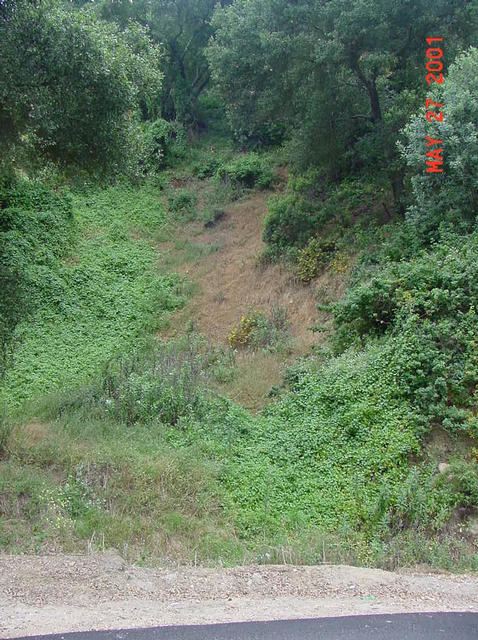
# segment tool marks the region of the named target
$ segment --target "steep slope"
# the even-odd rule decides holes
[[[285,363],[308,352],[311,346],[324,341],[324,334],[311,331],[313,325],[330,326],[330,315],[317,310],[317,301],[339,299],[344,289],[344,275],[327,272],[308,285],[302,284],[291,270],[280,264],[261,264],[258,258],[264,248],[262,233],[270,192],[258,191],[227,207],[221,219],[211,229],[196,221],[175,231],[176,238],[160,245],[165,266],[174,268],[194,284],[194,294],[183,310],[178,313],[168,335],[180,334],[189,324],[213,342],[226,343],[231,330],[245,312],[252,310],[268,312],[275,308],[285,308],[290,325],[291,342],[289,351],[277,354],[246,351],[237,354],[239,377],[227,388],[231,396],[249,409],[255,411],[262,406],[271,387],[281,381],[281,370]]]

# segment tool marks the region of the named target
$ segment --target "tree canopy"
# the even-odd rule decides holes
[[[127,0],[103,0],[100,4],[100,12],[103,17],[116,22],[123,27],[134,21],[144,26],[152,39],[163,47],[165,53],[163,90],[158,110],[161,116],[168,120],[177,120],[190,124],[196,124],[198,117],[198,98],[210,83],[210,72],[204,51],[206,44],[213,33],[213,29],[210,22],[217,0],[138,0],[134,2]]]
[[[139,25],[131,25],[122,32],[114,25],[98,19],[91,8],[79,9],[54,0],[36,3],[20,0],[3,6],[0,24],[0,118],[1,142],[4,151],[23,145],[65,166],[72,163],[84,166],[119,166],[131,141],[135,110],[140,99],[146,102],[152,101],[161,89],[160,53]]]
[[[312,164],[325,166],[332,178],[367,167],[384,174],[390,182],[397,200],[401,197],[403,171],[394,145],[400,130],[423,98],[425,37],[437,30],[446,38],[449,57],[476,37],[475,2],[442,0],[432,4],[426,1],[396,3],[389,0],[363,0],[352,3],[347,0],[297,0],[236,0],[231,6],[217,10],[213,19],[215,34],[207,52],[214,80],[224,99],[230,124],[237,136],[247,139],[261,138],[271,125],[280,123],[288,129],[297,149],[295,157],[301,167]]]

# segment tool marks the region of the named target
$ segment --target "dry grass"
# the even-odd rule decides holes
[[[246,352],[238,356],[237,362],[238,366],[237,374],[232,381],[223,386],[222,391],[253,414],[257,413],[269,400],[268,394],[271,388],[279,384],[282,379],[281,375],[285,362],[284,357],[280,354],[274,354],[266,352]]]
[[[268,312],[274,307],[286,308],[291,331],[291,353],[284,355],[276,355],[259,352],[243,354],[239,359],[238,375],[225,389],[226,393],[252,411],[256,411],[266,402],[269,389],[281,381],[280,371],[287,362],[308,352],[311,346],[325,340],[324,334],[311,332],[310,328],[315,325],[330,326],[330,317],[316,308],[317,302],[329,302],[340,297],[344,288],[344,275],[327,272],[308,285],[304,285],[285,267],[279,264],[259,266],[256,259],[264,247],[262,239],[263,222],[267,212],[267,193],[257,192],[250,197],[230,205],[219,223],[211,229],[205,229],[198,221],[176,230],[170,240],[162,246],[164,265],[174,264],[178,271],[193,282],[196,294],[185,308],[177,314],[174,325],[169,331],[170,336],[181,334],[186,327],[193,327],[212,341],[225,344],[230,331],[244,313],[251,309]],[[182,241],[191,236],[195,238],[194,253]]]

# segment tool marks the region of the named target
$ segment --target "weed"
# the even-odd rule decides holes
[[[271,351],[278,351],[286,347],[289,341],[289,323],[287,319],[287,313],[285,307],[273,307],[269,315],[256,311],[252,311],[242,315],[239,324],[232,329],[228,337],[229,344],[233,348],[240,348],[249,347],[253,349],[257,349],[261,348]]]
[[[14,364],[6,374],[1,395],[11,407],[20,405],[24,400],[69,384],[73,378],[77,385],[94,373],[114,354],[132,345],[158,324],[161,315],[180,306],[183,301],[179,277],[157,274],[155,249],[146,237],[166,221],[165,213],[156,194],[147,186],[138,190],[119,185],[105,190],[96,189],[73,195],[72,200],[80,236],[74,252],[64,264],[57,264],[51,276],[38,281],[38,294],[42,302],[31,321],[19,325],[16,332],[20,342],[15,354]],[[145,237],[135,237],[131,234],[133,227]]]
[[[197,198],[192,192],[183,189],[181,190],[177,190],[170,194],[168,198],[169,210],[175,217],[182,221],[191,221],[195,219],[197,214],[196,210]]]

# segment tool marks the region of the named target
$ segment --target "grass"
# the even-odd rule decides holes
[[[99,544],[119,549],[130,561],[146,560],[164,562],[191,561],[195,554],[202,558],[216,552],[222,538],[231,546],[234,539],[220,519],[220,490],[211,469],[195,461],[185,452],[172,451],[167,445],[159,427],[126,429],[113,422],[70,417],[55,423],[29,423],[15,427],[10,438],[10,446],[15,454],[1,463],[2,509],[1,546],[20,553],[56,549],[83,553]]]
[[[175,420],[160,419],[153,402],[131,422],[107,401],[105,381],[123,395],[126,381],[135,382],[152,364],[148,352],[114,382],[109,374],[72,394],[56,394],[40,401],[28,421],[24,419],[10,425],[0,463],[0,546],[14,553],[57,551],[84,552],[115,548],[129,561],[150,564],[202,564],[212,566],[230,566],[250,562],[267,563],[315,564],[326,561],[393,568],[421,563],[449,570],[477,569],[477,557],[471,553],[466,531],[460,537],[454,529],[444,528],[432,535],[421,525],[399,529],[393,537],[383,536],[364,514],[367,509],[376,509],[382,488],[400,492],[408,472],[407,461],[397,454],[406,443],[409,435],[393,401],[383,401],[380,411],[368,416],[369,438],[363,434],[358,449],[349,428],[342,434],[343,420],[334,431],[316,425],[330,423],[330,416],[339,415],[334,402],[343,404],[342,415],[351,414],[359,386],[367,394],[367,371],[377,354],[370,354],[368,363],[344,361],[310,369],[314,374],[256,418],[233,402],[208,391],[233,363],[226,355],[194,337],[190,343],[165,344],[159,379],[169,378],[168,370],[182,370],[186,351],[187,362],[199,362],[195,382],[200,404],[186,408]],[[411,481],[416,498],[404,497],[404,509],[431,508],[453,497],[442,484],[423,496],[424,478],[417,475]],[[381,433],[388,443],[387,450],[376,446]],[[331,404],[318,403],[318,397],[335,399]],[[350,457],[354,457],[355,474],[350,474]],[[377,478],[368,477],[372,464]],[[366,410],[366,401],[357,410]]]
[[[220,245],[207,245],[191,241],[189,238],[175,238],[172,249],[165,251],[161,259],[162,266],[169,270],[173,270],[185,264],[196,264],[205,257],[220,250]]]
[[[254,562],[311,564],[333,562],[386,567],[423,564],[449,570],[478,570],[478,554],[466,522],[476,503],[476,464],[469,460],[469,445],[430,443],[417,408],[399,388],[409,337],[381,335],[344,347],[338,356],[325,350],[321,357],[306,358],[285,370],[286,385],[280,384],[289,353],[258,350],[254,356],[209,344],[185,325],[172,342],[153,337],[185,300],[187,287],[180,278],[163,272],[198,260],[214,250],[172,233],[179,223],[165,208],[165,191],[150,185],[131,187],[122,184],[104,189],[87,187],[72,194],[80,239],[59,273],[65,295],[62,305],[46,305],[18,329],[24,338],[3,384],[2,395],[11,417],[0,424],[0,548],[15,553],[57,551],[85,552],[115,547],[127,560],[139,563],[229,565]],[[277,335],[267,324],[258,344],[273,348]],[[161,256],[156,243],[169,235],[174,248],[169,255]],[[195,151],[174,174],[190,176]],[[446,456],[450,471],[439,474],[436,466]],[[211,177],[202,190],[195,181],[190,192],[211,190]],[[183,194],[179,204],[197,201]],[[275,386],[274,401],[267,396]]]

